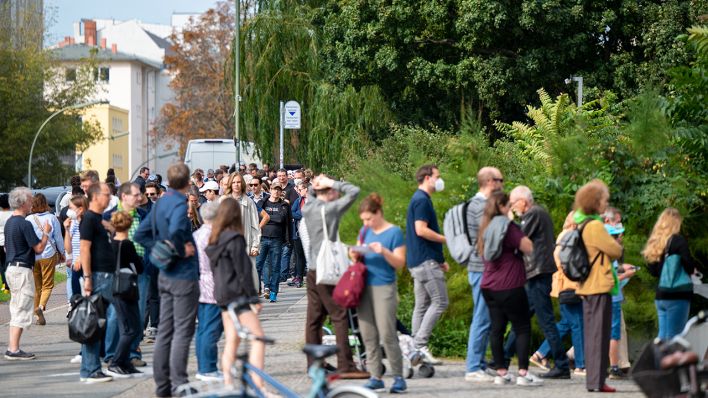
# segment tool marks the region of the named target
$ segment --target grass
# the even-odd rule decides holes
[[[58,284],[66,281],[67,277],[64,266],[58,266],[54,275],[55,286]],[[10,300],[10,295],[9,291],[5,292],[4,290],[0,292],[0,303],[6,302]]]

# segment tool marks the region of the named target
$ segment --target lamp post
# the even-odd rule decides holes
[[[234,86],[234,116],[235,122],[234,141],[236,149],[236,165],[237,171],[241,161],[240,150],[240,128],[239,124],[240,114],[240,45],[240,30],[241,26],[240,15],[240,0],[235,0],[235,25],[236,25],[234,37],[234,63],[235,67]]]
[[[572,81],[577,82],[577,104],[578,108],[582,108],[583,99],[582,101],[583,93],[583,77],[581,76],[571,76],[570,78],[566,79],[565,78],[565,83],[569,85]]]
[[[68,110],[78,109],[97,104],[105,104],[109,101],[101,100],[92,101],[68,106],[59,110],[55,112],[46,119],[39,128],[35,135],[31,146],[28,164],[28,174],[27,178],[28,187],[32,189],[32,176],[31,171],[32,165],[33,151],[39,135],[47,123],[52,119],[58,115]]]

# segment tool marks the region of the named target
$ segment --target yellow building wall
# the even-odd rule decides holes
[[[105,180],[108,168],[113,168],[120,183],[128,181],[130,172],[128,163],[129,147],[128,118],[130,114],[127,110],[106,104],[100,104],[86,109],[83,113],[84,120],[99,124],[102,134],[102,138],[84,151],[82,158],[82,170],[92,169],[98,172],[101,180]]]

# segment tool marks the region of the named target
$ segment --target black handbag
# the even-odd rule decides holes
[[[77,294],[71,298],[71,309],[68,316],[69,339],[78,343],[87,344],[102,340],[106,326],[106,319],[105,304],[100,294],[94,294],[90,296],[84,296]]]
[[[138,280],[138,276],[136,271],[130,263],[130,268],[121,268],[121,254],[123,241],[120,241],[118,251],[115,274],[113,280],[113,295],[122,299],[130,301],[135,301],[139,298]]]

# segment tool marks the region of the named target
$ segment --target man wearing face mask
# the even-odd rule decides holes
[[[444,273],[449,270],[449,265],[444,261],[443,252],[443,244],[447,240],[440,232],[437,218],[430,195],[434,192],[441,192],[444,188],[444,182],[440,175],[439,169],[434,165],[422,165],[416,173],[416,179],[418,183],[418,189],[413,195],[407,211],[406,231],[407,265],[414,280],[414,288],[415,302],[412,319],[412,330],[416,346],[424,356],[424,361],[433,364],[442,363],[432,355],[428,348],[428,341],[436,322],[448,305],[448,298]]]

